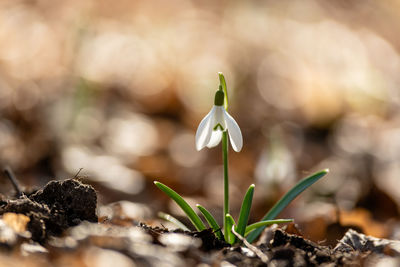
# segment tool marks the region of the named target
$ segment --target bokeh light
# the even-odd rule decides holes
[[[369,209],[375,220],[380,220],[368,197],[375,196],[377,205],[388,202],[400,205],[400,192],[397,185],[400,174],[400,71],[399,4],[395,1],[268,1],[260,2],[132,1],[68,1],[64,2],[4,0],[0,4],[0,163],[11,166],[26,185],[35,186],[54,178],[72,177],[82,168],[80,175],[93,184],[105,195],[100,201],[111,202],[127,199],[166,209],[169,204],[153,187],[152,181],[157,179],[192,199],[205,201],[209,206],[218,210],[222,201],[222,181],[221,152],[218,148],[195,151],[194,135],[200,120],[212,108],[214,91],[218,88],[218,71],[224,72],[228,84],[230,104],[229,111],[240,125],[244,138],[244,147],[241,153],[230,152],[232,208],[235,212],[239,209],[242,193],[252,183],[256,183],[256,189],[253,219],[260,218],[271,203],[299,179],[318,169],[331,168],[329,178],[318,183],[296,203],[301,206],[315,200],[323,206],[348,210],[359,208]],[[399,221],[399,208],[389,216]]]

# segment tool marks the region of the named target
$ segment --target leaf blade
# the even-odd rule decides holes
[[[176,192],[172,189],[165,185],[157,181],[154,181],[154,184],[162,191],[166,194],[178,204],[188,217],[191,222],[199,232],[206,229],[205,225],[203,223],[200,218],[185,200]]]
[[[210,227],[214,230],[214,232],[219,239],[222,240],[224,239],[221,229],[221,228],[218,224],[215,219],[209,211],[205,208],[199,204],[197,204],[196,207],[198,208],[205,218]]]
[[[269,211],[262,219],[261,221],[270,220],[274,219],[288,204],[307,188],[326,175],[330,170],[326,169],[313,174],[312,175],[301,180],[284,195]],[[251,243],[258,237],[265,228],[266,227],[260,227],[252,232],[248,235],[247,240]]]
[[[247,226],[245,230],[245,232],[244,236],[247,236],[252,231],[260,227],[264,226],[268,226],[273,224],[286,223],[295,221],[292,219],[278,219],[276,220],[272,220],[260,221]]]
[[[178,227],[179,228],[185,231],[191,231],[185,225],[176,218],[169,214],[162,212],[158,212],[158,216],[163,219],[172,223]]]
[[[239,215],[238,223],[237,224],[236,231],[240,236],[244,236],[249,217],[254,192],[255,186],[253,183],[252,185],[250,185],[247,191],[243,200]]]
[[[232,216],[228,213],[227,215],[226,213],[226,227],[228,228],[227,235],[225,238],[226,242],[227,242],[232,245],[235,242],[236,238],[232,231],[232,226],[235,226],[236,224]]]

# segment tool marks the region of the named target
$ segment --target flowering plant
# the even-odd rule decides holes
[[[196,134],[196,149],[200,150],[205,147],[211,148],[217,146],[222,140],[222,148],[224,171],[224,203],[223,232],[215,219],[207,209],[198,204],[196,206],[202,214],[218,238],[232,244],[238,243],[245,237],[250,243],[256,240],[266,226],[277,223],[293,222],[293,219],[275,219],[278,214],[295,198],[302,192],[329,172],[327,169],[318,172],[300,181],[281,198],[265,215],[259,222],[248,225],[248,222],[255,186],[254,184],[250,185],[244,197],[240,211],[237,224],[229,212],[229,188],[228,165],[228,136],[234,151],[240,152],[243,145],[243,139],[240,128],[237,123],[227,111],[228,107],[228,99],[226,82],[223,74],[219,73],[220,84],[218,89],[215,94],[214,105],[209,113],[203,118],[198,127]],[[185,200],[176,192],[167,186],[155,180],[155,185],[165,193],[180,206],[196,229],[199,231],[205,230],[206,227],[201,219]],[[163,214],[163,218],[169,220],[185,230],[188,228],[170,215]]]

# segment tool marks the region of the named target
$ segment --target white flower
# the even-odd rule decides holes
[[[217,91],[215,98],[215,104],[211,110],[203,119],[200,123],[197,130],[196,135],[196,149],[200,150],[206,146],[209,148],[214,147],[219,144],[222,138],[222,133],[227,130],[229,135],[230,141],[235,152],[239,152],[242,148],[243,144],[243,140],[241,132],[239,127],[235,120],[230,116],[223,106],[223,91]],[[221,92],[222,94],[222,102],[221,99]]]

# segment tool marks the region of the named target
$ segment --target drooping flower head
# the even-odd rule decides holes
[[[243,140],[241,132],[239,127],[235,120],[227,112],[224,107],[224,98],[225,96],[223,90],[217,90],[215,96],[214,105],[211,110],[203,119],[200,123],[197,130],[196,135],[196,149],[200,150],[206,146],[210,148],[217,146],[220,142],[222,138],[223,131],[227,131],[229,136],[230,141],[234,151],[239,152],[242,148],[243,144]]]

